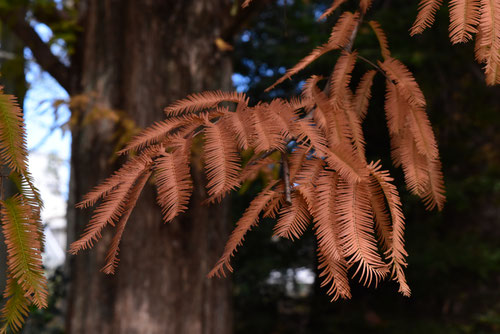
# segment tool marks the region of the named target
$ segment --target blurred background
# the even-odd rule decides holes
[[[318,45],[325,42],[340,10],[321,23],[316,20],[332,2],[323,0],[297,0],[257,1],[246,10],[240,10],[238,1],[208,1],[206,7],[191,1],[160,5],[148,0],[136,7],[115,1],[82,1],[47,0],[13,1],[1,0],[0,5],[0,80],[7,92],[15,94],[23,101],[30,154],[30,167],[46,204],[42,214],[46,235],[44,262],[50,282],[51,302],[47,309],[33,311],[24,329],[26,333],[276,333],[500,333],[500,87],[486,87],[480,65],[474,61],[474,42],[452,47],[448,38],[448,13],[445,7],[438,11],[435,26],[416,37],[410,37],[408,31],[417,13],[417,1],[375,0],[366,20],[379,20],[387,34],[392,55],[401,60],[412,70],[428,101],[428,113],[438,139],[447,193],[447,204],[442,212],[426,211],[423,204],[405,189],[401,170],[390,168],[401,195],[406,221],[406,245],[409,255],[406,273],[412,292],[411,299],[398,295],[395,282],[384,282],[377,289],[361,287],[353,281],[352,300],[331,302],[317,278],[315,242],[310,230],[297,242],[272,238],[272,222],[264,221],[249,233],[234,259],[234,273],[229,279],[221,280],[225,309],[216,309],[203,316],[218,317],[222,324],[205,331],[196,331],[210,325],[211,321],[201,321],[199,329],[188,329],[181,324],[173,331],[141,325],[145,318],[142,313],[116,315],[124,301],[118,298],[127,276],[137,275],[122,267],[116,278],[93,278],[87,281],[115,292],[101,304],[110,311],[103,316],[122,325],[100,327],[103,319],[84,316],[92,303],[85,301],[75,302],[75,295],[93,295],[93,287],[82,288],[79,278],[98,277],[103,255],[87,255],[83,265],[67,258],[67,242],[74,240],[79,220],[65,210],[76,201],[75,181],[70,185],[70,170],[74,173],[75,153],[83,154],[74,141],[81,143],[84,124],[77,110],[88,108],[88,99],[103,103],[107,119],[115,122],[115,135],[106,153],[110,162],[113,150],[139,129],[162,117],[161,107],[153,108],[154,116],[124,121],[131,114],[136,113],[134,95],[126,92],[121,94],[132,101],[121,104],[108,91],[129,80],[171,86],[179,83],[147,76],[147,66],[159,55],[182,68],[194,65],[186,58],[207,57],[210,70],[197,70],[206,76],[214,76],[210,83],[197,84],[197,77],[191,74],[195,83],[182,83],[172,94],[153,102],[163,106],[191,92],[206,89],[234,89],[247,93],[253,102],[297,95],[304,81],[312,74],[328,75],[335,63],[336,54],[323,57],[293,79],[267,94],[263,90]],[[363,128],[366,136],[368,159],[381,160],[386,168],[391,167],[389,142],[383,107],[385,86],[383,76],[377,76],[374,83],[373,96]],[[163,11],[169,12],[161,21],[168,30],[159,34],[173,44],[172,49],[151,52],[130,40],[150,38],[132,31],[127,24],[145,25],[136,20],[117,19],[118,15],[146,17],[157,15]],[[222,241],[255,194],[262,188],[262,181],[258,181],[231,196],[231,203],[223,204],[228,226],[222,229]],[[97,62],[108,53],[125,54],[131,47],[138,61],[119,65],[124,74],[108,81],[97,74],[107,67],[92,68],[86,61]],[[367,25],[360,28],[354,47],[362,55],[374,61],[380,58],[377,42]],[[40,58],[40,44],[28,42],[26,29],[33,31],[61,65],[73,73],[78,72],[76,84],[56,71],[53,64]],[[116,44],[89,40],[89,36],[106,35],[108,26],[92,27],[92,22],[108,21],[123,42],[116,51],[108,51]],[[154,298],[154,281],[130,300],[135,304],[148,305],[149,298],[167,314],[172,304],[159,305]],[[176,263],[145,271],[143,275],[174,275]],[[205,54],[191,46],[192,52],[171,50],[188,47],[187,38],[206,47]],[[354,73],[354,84],[369,67],[359,63]],[[205,15],[211,10],[208,20],[188,19],[190,15]],[[355,10],[358,1],[348,1],[342,9]],[[139,84],[123,84],[125,89],[142,90]],[[99,175],[105,175],[118,162],[112,161]],[[205,35],[199,32],[213,28],[218,32]],[[134,326],[122,324],[130,316]],[[144,241],[152,230],[143,229]],[[144,89],[137,94],[158,94]],[[126,310],[139,310],[139,306],[130,306]],[[96,183],[90,179],[87,189]],[[98,272],[81,274],[81,270]],[[183,299],[192,300],[188,292]]]

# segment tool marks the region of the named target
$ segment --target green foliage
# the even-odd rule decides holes
[[[2,310],[4,323],[1,331],[5,333],[9,327],[15,331],[20,329],[28,312],[28,307],[32,304],[39,308],[45,307],[47,303],[47,295],[46,280],[43,273],[41,253],[43,241],[43,236],[40,218],[41,200],[38,192],[34,185],[27,167],[27,154],[24,125],[21,111],[14,97],[9,95],[5,95],[0,87],[0,162],[10,168],[11,172],[9,179],[17,186],[17,194],[11,197],[0,200],[2,228],[7,248],[7,256],[8,278],[4,296],[7,300]],[[2,183],[0,187],[3,187],[3,181],[7,179],[5,175],[0,175]]]

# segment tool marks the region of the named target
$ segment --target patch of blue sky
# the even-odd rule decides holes
[[[24,54],[27,61],[25,72],[26,79],[29,88],[25,97],[23,106],[26,122],[28,148],[30,153],[34,153],[49,156],[56,156],[63,161],[59,169],[63,196],[67,197],[69,180],[69,167],[71,136],[69,131],[64,131],[64,125],[69,121],[70,113],[66,103],[69,99],[67,92],[46,72],[36,63],[30,50],[26,47]],[[47,42],[51,39],[52,35],[51,29],[41,23],[33,25],[43,41]],[[52,51],[63,60],[66,57],[62,46],[56,43],[52,45]],[[31,166],[31,169],[37,168],[42,166]],[[58,108],[54,108],[56,104],[60,104]],[[64,101],[64,103],[58,103]]]

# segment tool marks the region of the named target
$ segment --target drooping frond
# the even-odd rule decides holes
[[[387,210],[386,202],[384,194],[377,180],[370,174],[370,181],[368,185],[370,192],[370,201],[374,216],[375,225],[378,239],[382,250],[385,251],[389,250],[391,248],[392,240],[392,228],[391,219],[389,214]]]
[[[23,174],[26,169],[26,162],[27,154],[25,134],[22,113],[14,96],[3,94],[2,88],[0,86],[0,157],[2,164],[6,165],[11,169]]]
[[[344,255],[348,260],[349,267],[358,263],[355,274],[360,273],[360,280],[366,285],[370,285],[374,280],[376,286],[380,279],[386,276],[388,270],[386,265],[382,260],[378,252],[376,241],[374,238],[373,217],[370,205],[369,191],[365,183],[352,184],[341,179],[338,183],[338,191],[336,205],[337,221],[339,225],[339,234]]]
[[[437,145],[431,125],[424,108],[420,107],[416,107],[409,105],[408,111],[409,126],[414,138],[418,151],[422,154],[426,156],[429,160],[437,159],[439,155]]]
[[[479,25],[477,29],[478,30],[476,35],[474,52],[475,54],[475,58],[478,63],[482,63],[486,61],[487,56],[488,52],[489,49],[487,45],[483,44],[483,38],[484,34],[483,34],[481,29],[481,25]]]
[[[282,134],[282,129],[276,121],[271,113],[268,109],[268,105],[262,104],[264,105],[259,105],[253,108],[251,123],[255,132],[254,136],[252,137],[253,141],[251,145],[254,149],[256,153],[260,153],[277,149],[280,150],[284,148],[285,144]]]
[[[269,103],[267,115],[269,119],[280,131],[281,136],[285,138],[289,136],[293,126],[299,119],[298,115],[293,107],[292,107],[285,101],[281,99],[274,99]]]
[[[388,41],[385,33],[378,22],[376,21],[369,21],[370,26],[374,32],[377,38],[379,43],[382,56],[385,60],[391,57],[391,55],[388,44]]]
[[[312,120],[303,119],[299,119],[294,122],[293,127],[293,132],[294,136],[299,143],[309,142],[312,147],[319,151],[324,151],[327,145],[327,141],[318,128]]]
[[[388,58],[383,62],[379,62],[380,67],[385,71],[387,75],[396,85],[401,95],[408,100],[408,102],[415,106],[425,107],[426,104],[424,96],[421,90],[412,74],[405,65],[398,60],[394,58]]]
[[[213,111],[199,114],[192,114],[182,115],[178,117],[173,117],[166,120],[154,123],[153,125],[145,129],[131,140],[124,149],[118,152],[118,154],[123,154],[135,150],[139,150],[145,147],[173,138],[184,130],[189,130],[194,129],[203,124],[206,119],[212,119],[224,115],[228,113],[227,108],[218,108]]]
[[[235,133],[238,145],[239,149],[245,150],[249,148],[252,138],[254,131],[249,111],[244,109],[240,103],[234,113],[228,113],[227,118],[229,119],[228,123],[228,129]]]
[[[279,218],[274,230],[274,235],[277,236],[293,240],[294,238],[297,239],[303,234],[310,221],[310,216],[305,198],[299,192],[294,192],[292,195],[292,204],[283,206],[279,214]]]
[[[359,13],[344,12],[339,18],[337,22],[333,28],[329,38],[328,44],[335,49],[340,49],[346,47],[350,43],[352,43],[351,39],[353,32],[358,24],[359,20]]]
[[[1,211],[3,232],[7,249],[7,264],[10,275],[20,286],[33,304],[40,308],[47,306],[47,298],[46,279],[43,272],[41,255],[42,243],[39,236],[39,223],[33,219],[32,208],[20,194],[0,202],[2,207]]]
[[[495,0],[481,0],[481,12],[480,21],[481,39],[480,44],[485,53],[484,58],[485,65],[486,83],[489,85],[493,85],[496,83],[500,83],[500,3]]]
[[[393,83],[387,80],[386,83],[385,110],[388,128],[391,136],[398,135],[405,129],[407,122],[409,108],[408,102],[401,96],[396,87]]]
[[[453,44],[462,43],[466,42],[472,39],[472,34],[477,33],[477,25],[479,24],[480,16],[480,0],[451,0],[449,5],[450,9],[450,18],[449,33],[450,39]]]
[[[443,179],[441,163],[439,159],[435,159],[430,161],[427,168],[428,176],[428,186],[423,195],[424,202],[426,206],[427,210],[433,210],[436,206],[440,212],[443,208],[446,200],[444,183]]]
[[[289,171],[290,179],[293,183],[297,174],[298,173],[303,171],[302,164],[307,160],[309,152],[309,149],[304,146],[300,146],[295,149],[292,152],[289,156]]]
[[[209,201],[220,200],[227,192],[237,188],[239,184],[240,158],[234,141],[227,129],[227,125],[219,123],[215,124],[207,121],[205,129],[205,167],[208,180],[207,186],[209,197]]]
[[[317,177],[325,165],[325,162],[321,159],[314,157],[309,158],[311,159],[306,159],[302,161],[298,170],[296,174],[292,177],[291,173],[291,181],[296,184],[300,186],[313,186]]]
[[[327,133],[327,138],[330,146],[349,143],[349,138],[352,137],[344,111],[340,106],[331,104],[325,93],[316,86],[312,90],[313,97],[319,111],[323,116],[328,125],[326,129],[324,129]]]
[[[328,290],[328,294],[333,296],[333,300],[340,298],[347,299],[351,297],[350,289],[347,274],[347,264],[342,254],[342,250],[340,246],[339,231],[337,224],[335,215],[336,209],[335,203],[336,197],[337,177],[334,172],[323,170],[318,177],[316,184],[316,194],[317,204],[315,207],[314,217],[315,231],[318,242],[318,254],[319,262],[318,269],[321,270],[320,276],[322,280],[321,286],[331,286]]]
[[[359,182],[365,178],[367,174],[365,169],[361,161],[355,157],[352,150],[347,147],[343,145],[336,145],[326,150],[326,160],[330,167],[336,170],[339,174],[343,178],[349,182],[355,183]]]
[[[387,202],[392,222],[392,233],[390,243],[390,247],[387,252],[392,265],[394,278],[398,281],[400,287],[398,291],[409,298],[411,292],[405,278],[402,268],[407,266],[406,259],[408,255],[404,248],[404,216],[402,212],[400,198],[396,187],[391,183],[393,180],[389,175],[388,171],[382,171],[378,162],[374,163],[371,163],[368,167],[375,181],[380,187]]]
[[[103,202],[98,206],[80,238],[71,244],[70,249],[70,254],[76,254],[78,251],[92,247],[93,243],[101,237],[102,230],[109,224],[114,226],[126,209],[127,197],[133,185],[137,179],[145,170],[149,169],[152,163],[152,159],[148,157],[141,159],[135,159],[131,161],[132,163],[125,168],[125,166],[117,172],[119,181],[116,187],[108,192]]]
[[[158,191],[157,200],[162,210],[163,218],[164,222],[169,222],[175,218],[178,214],[187,210],[189,201],[193,187],[190,174],[188,157],[178,156],[175,151],[172,153],[167,153],[162,157],[156,160],[154,167],[156,178],[156,184]]]
[[[237,247],[241,245],[244,239],[245,234],[255,225],[258,223],[260,213],[267,205],[273,197],[275,193],[272,188],[276,183],[274,182],[269,185],[260,193],[254,199],[246,210],[242,217],[238,222],[236,227],[231,234],[221,257],[217,262],[215,266],[208,275],[208,277],[219,276],[226,276],[225,268],[230,272],[232,272],[232,268],[230,264],[230,259],[236,251]]]
[[[281,77],[265,90],[267,92],[271,90],[278,85],[288,79],[302,70],[314,61],[321,57],[321,56],[334,49],[328,42],[316,48],[307,56],[298,62],[295,66],[290,69]]]
[[[138,166],[144,165],[154,156],[163,149],[159,146],[149,146],[148,149],[139,156],[128,161],[117,171],[89,192],[83,197],[82,201],[75,205],[78,208],[87,208],[94,205],[100,199],[109,194],[112,190],[120,185],[128,175],[136,173]]]
[[[215,107],[223,102],[229,102],[240,103],[246,105],[248,104],[248,99],[244,93],[234,92],[210,91],[191,94],[186,98],[175,102],[164,110],[167,116],[176,116],[185,113],[192,113],[206,109]]]
[[[409,190],[414,194],[418,196],[422,196],[427,188],[428,183],[427,162],[427,158],[419,153],[415,143],[408,132],[402,135],[395,137],[391,140],[391,145],[393,148],[393,156],[396,160],[396,166],[398,163],[402,166],[405,178],[405,182]]]
[[[355,151],[358,155],[361,161],[366,161],[365,154],[365,143],[364,136],[362,128],[362,121],[360,117],[355,113],[351,105],[348,104],[345,110],[346,118],[348,123],[351,130],[352,138],[351,138],[353,146]]]
[[[322,20],[331,15],[339,6],[343,4],[346,0],[334,0],[328,9],[326,9],[323,13],[318,19],[318,21]]]
[[[410,31],[411,36],[419,34],[424,30],[429,27],[434,23],[435,17],[436,12],[438,11],[442,4],[442,0],[421,0],[419,4],[419,11],[416,19]]]
[[[365,73],[357,87],[353,101],[352,109],[358,117],[362,120],[365,118],[368,108],[369,102],[371,98],[371,89],[373,82],[374,77],[376,74],[376,70],[370,70]]]
[[[28,297],[25,295],[26,293],[20,284],[9,274],[6,285],[5,291],[3,297],[6,301],[2,310],[2,318],[4,323],[0,331],[1,334],[8,333],[9,328],[15,332],[19,331],[22,327],[24,320],[28,315],[30,302]]]
[[[349,90],[349,86],[351,79],[351,74],[354,68],[356,60],[357,53],[355,52],[350,53],[346,52],[342,52],[335,66],[333,74],[331,78],[330,93],[330,100],[333,105],[338,108],[339,107],[347,102],[347,90]]]
[[[282,187],[277,186],[277,188],[281,188],[281,191],[277,189],[276,190],[273,195],[271,199],[265,207],[262,212],[262,217],[265,218],[269,218],[276,219],[279,211],[285,204],[285,195]]]
[[[106,257],[106,262],[105,266],[101,270],[106,274],[114,274],[116,268],[119,262],[118,255],[119,251],[119,247],[124,230],[130,216],[142,190],[149,179],[152,172],[148,171],[141,175],[138,179],[136,183],[132,188],[130,192],[127,197],[127,201],[124,207],[125,207],[124,212],[117,224],[117,230],[111,242],[110,248]]]

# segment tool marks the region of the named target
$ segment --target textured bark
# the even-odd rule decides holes
[[[214,43],[227,21],[231,0],[144,0],[138,1],[108,0],[80,1],[84,31],[77,53],[82,59],[73,59],[72,68],[81,71],[81,79],[72,90],[79,91],[89,99],[89,103],[80,109],[72,110],[77,125],[73,130],[68,239],[69,243],[79,236],[89,219],[89,212],[71,209],[91,187],[110,174],[116,166],[111,159],[116,139],[113,135],[119,126],[111,120],[101,119],[90,124],[81,124],[84,116],[93,110],[113,109],[125,112],[140,128],[164,117],[162,109],[170,103],[190,93],[210,89],[231,89],[231,64],[229,56],[218,51]],[[213,333],[222,334],[231,332],[230,287],[228,280],[207,279],[206,275],[221,253],[228,234],[227,205],[207,207],[201,203],[206,197],[203,183],[200,160],[196,153],[193,174],[195,189],[189,212],[172,223],[163,224],[153,188],[146,188],[125,230],[120,248],[120,264],[114,277],[98,272],[103,265],[111,234],[105,233],[101,241],[91,250],[69,258],[70,282],[67,323],[68,333],[184,333]]]

